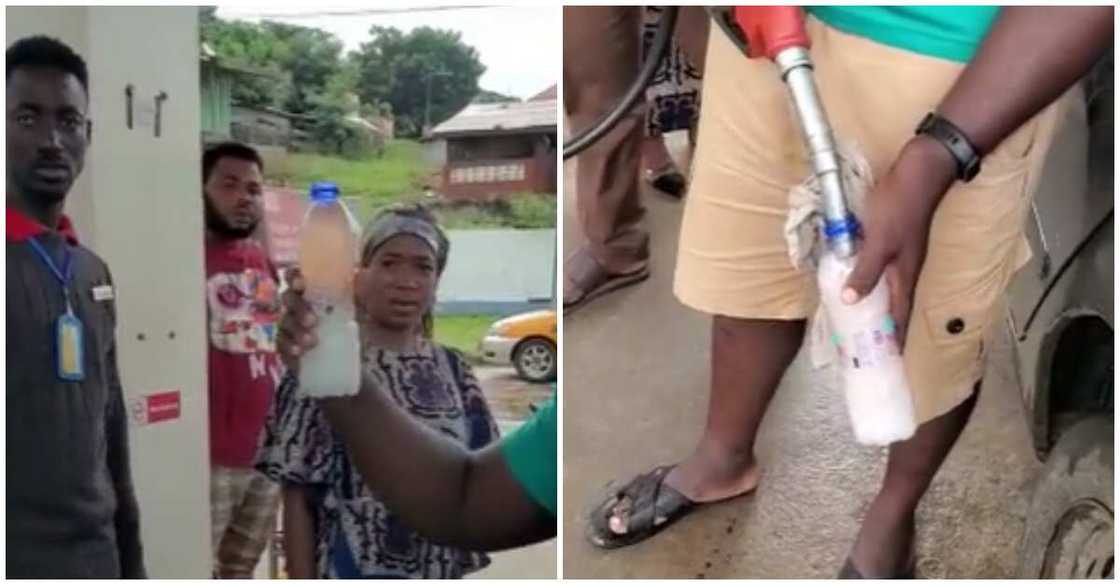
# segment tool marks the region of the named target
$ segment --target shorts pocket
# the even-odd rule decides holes
[[[962,341],[979,339],[992,320],[992,313],[1005,282],[1002,269],[996,268],[976,282],[957,292],[945,291],[935,287],[926,294],[927,298],[934,300],[921,309],[933,343],[939,346],[951,345]]]
[[[946,376],[953,379],[977,377],[982,371],[984,362],[985,333],[991,320],[992,301],[985,295],[977,295],[969,290],[927,308],[922,312],[930,339],[930,347],[937,355],[936,362],[947,369]]]

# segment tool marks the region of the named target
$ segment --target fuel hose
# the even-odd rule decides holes
[[[638,76],[615,106],[593,124],[565,142],[563,146],[563,158],[566,160],[576,155],[596,142],[613,129],[617,124],[643,95],[646,88],[656,72],[670,45],[678,11],[677,6],[666,6],[663,11],[647,56],[640,69]]]

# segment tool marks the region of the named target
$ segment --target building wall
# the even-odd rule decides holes
[[[252,144],[285,147],[291,142],[291,123],[288,118],[271,112],[251,108],[232,106],[231,131],[233,138],[239,141]]]
[[[204,135],[218,139],[228,138],[230,134],[232,115],[231,102],[232,98],[233,78],[229,73],[215,66],[204,63],[201,66],[200,78],[201,90],[201,129]]]
[[[436,139],[424,142],[423,147],[423,154],[425,162],[434,168],[442,167],[447,161],[447,141],[444,139]]]
[[[535,307],[552,306],[555,298],[556,248],[556,231],[551,229],[529,230],[507,230],[452,230],[448,232],[451,248],[447,268],[441,279],[437,297],[438,310],[445,313],[460,312],[508,313]]]
[[[491,135],[456,137],[448,139],[447,160],[456,163],[464,162],[530,158],[536,151],[538,142],[542,140],[543,134],[534,134],[508,135]]]
[[[48,34],[68,43],[86,59],[90,73],[90,112],[95,134],[82,175],[68,197],[67,207],[85,244],[103,256],[113,272],[118,317],[117,348],[125,399],[130,415],[131,459],[140,509],[146,564],[152,578],[208,578],[210,569],[208,418],[203,249],[203,215],[200,194],[200,127],[197,7],[9,7],[6,11],[7,43],[32,34]],[[144,412],[149,396],[166,392],[178,393],[179,417],[149,425]],[[126,128],[124,87],[134,84],[134,128]],[[162,109],[161,137],[155,137],[155,95],[162,91],[169,96]]]
[[[449,163],[444,166],[442,174],[442,193],[452,199],[481,201],[518,193],[544,193],[555,192],[555,159],[543,159],[536,158],[477,161],[463,163]]]
[[[452,199],[484,200],[511,194],[528,192],[541,193],[556,193],[556,163],[555,134],[539,132],[531,134],[452,137],[447,139],[446,160],[442,169],[441,192]]]

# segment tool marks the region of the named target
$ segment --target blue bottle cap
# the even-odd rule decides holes
[[[337,200],[339,196],[339,189],[336,183],[329,181],[320,181],[312,183],[310,190],[310,199],[314,202],[331,202]]]

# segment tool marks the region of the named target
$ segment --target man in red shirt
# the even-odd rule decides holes
[[[211,460],[211,513],[215,576],[223,578],[250,578],[273,529],[279,498],[279,487],[252,467],[261,432],[280,377],[280,366],[276,354],[276,328],[279,315],[278,279],[262,245],[252,237],[262,217],[262,162],[256,150],[237,143],[222,143],[207,150],[203,157],[203,192],[206,226],[206,284],[209,342],[209,409]]]

